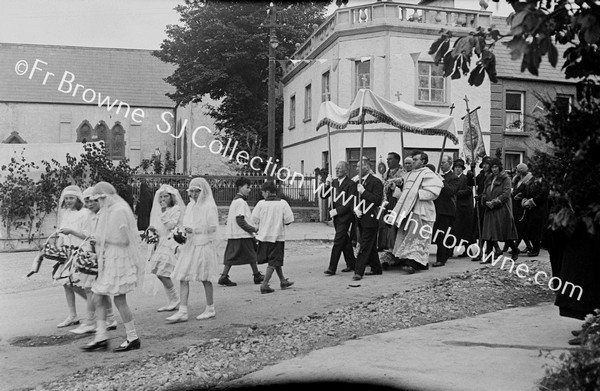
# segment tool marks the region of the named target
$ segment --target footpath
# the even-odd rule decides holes
[[[545,375],[545,365],[552,365],[553,361],[547,354],[554,357],[571,348],[567,343],[571,336],[570,331],[580,327],[581,321],[559,316],[557,307],[550,303],[531,307],[521,307],[477,316],[373,335],[346,342],[340,345],[314,351],[305,356],[285,361],[252,373],[228,384],[222,388],[253,387],[286,383],[323,382],[347,382],[359,384],[369,384],[405,390],[528,390],[538,390],[536,383]],[[305,239],[332,239],[332,228],[320,223],[290,225],[289,235]]]
[[[326,381],[376,384],[403,390],[537,390],[536,384],[544,375],[544,365],[553,363],[545,354],[558,355],[569,348],[570,331],[580,327],[581,321],[559,317],[557,307],[549,303],[531,307],[521,307],[465,318],[366,336],[334,346],[313,351],[306,356],[290,359],[254,372],[220,387],[231,388],[305,382]],[[333,227],[320,223],[295,223],[287,228],[290,261],[286,267],[288,273],[296,278],[297,287],[283,294],[279,292],[271,297],[258,295],[244,268],[232,269],[232,278],[240,283],[236,289],[219,287],[215,291],[221,311],[214,321],[202,325],[202,334],[198,334],[199,323],[191,322],[174,327],[165,324],[154,310],[164,298],[137,292],[131,297],[144,338],[145,348],[127,358],[138,359],[187,346],[199,338],[208,338],[209,334],[239,324],[255,323],[259,325],[293,319],[318,311],[332,310],[349,301],[348,294],[354,302],[397,291],[399,283],[405,289],[411,289],[430,280],[486,266],[473,263],[466,259],[452,260],[448,266],[409,276],[396,271],[373,278],[366,278],[361,288],[347,288],[351,277],[341,273],[333,277],[322,277],[324,259],[329,257],[330,245],[313,242],[301,262],[294,260],[294,249],[304,241],[331,241],[334,234]],[[0,323],[0,373],[6,370],[2,388],[31,386],[71,372],[70,365],[78,371],[93,365],[114,364],[115,355],[111,353],[100,354],[84,366],[78,364],[82,357],[78,352],[79,340],[67,341],[66,345],[32,348],[11,346],[7,343],[16,336],[56,334],[55,324],[62,319],[62,292],[47,283],[48,266],[29,280],[23,277],[23,266],[28,267],[34,252],[22,253],[0,253],[1,270],[7,278],[0,297],[0,309],[14,315]],[[53,366],[59,356],[65,361],[65,351],[74,354],[59,367]],[[196,311],[203,301],[194,290],[193,306]],[[548,263],[547,252],[536,258],[541,263]],[[241,300],[248,302],[247,311],[238,310]],[[21,376],[28,372],[37,374],[27,381]],[[24,282],[30,286],[25,292],[17,287]],[[115,336],[122,337],[122,327]],[[430,249],[435,255],[435,245]]]

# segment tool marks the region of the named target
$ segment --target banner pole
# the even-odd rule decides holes
[[[468,122],[468,129],[470,133],[471,149],[472,164],[477,162],[475,160],[475,155],[474,151],[475,147],[473,144],[473,135],[474,137],[471,121],[471,113],[468,104],[469,100],[465,94],[466,109],[467,113],[466,115]],[[480,213],[480,203],[476,201],[475,204],[477,221],[478,237],[479,255],[483,250],[483,244],[481,228]],[[474,197],[476,200],[476,191],[477,183],[475,179],[475,186],[473,187]],[[476,174],[473,172],[474,178]],[[478,108],[473,111],[475,111],[480,108]]]

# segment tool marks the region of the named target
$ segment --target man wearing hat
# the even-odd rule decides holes
[[[465,173],[465,163],[463,159],[458,159],[454,162],[453,169],[459,180],[457,192],[456,216],[454,224],[452,228],[452,232],[456,236],[458,243],[463,242],[464,250],[459,257],[467,256],[467,249],[470,244],[474,242],[473,225],[473,213],[474,209],[473,194],[474,174],[470,171]]]

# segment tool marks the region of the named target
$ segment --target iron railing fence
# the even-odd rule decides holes
[[[315,193],[318,183],[318,177],[305,175],[303,178],[297,176],[293,181],[276,181],[278,188],[280,197],[288,202],[291,207],[318,207],[318,197]],[[190,180],[198,176],[143,174],[134,175],[134,180],[132,184],[133,190],[134,200],[138,201],[142,180],[147,183],[153,195],[162,184],[167,184],[172,186],[179,191],[186,204],[189,200],[189,196],[187,190]],[[228,206],[236,195],[237,191],[235,182],[240,176],[224,176],[216,175],[214,176],[202,176],[210,184],[216,204],[219,206]],[[254,206],[262,197],[260,189],[261,185],[270,178],[264,175],[262,176],[245,176],[251,181],[251,190],[248,201],[250,206]]]

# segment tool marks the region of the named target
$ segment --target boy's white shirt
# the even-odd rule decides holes
[[[292,223],[294,219],[293,213],[288,203],[284,200],[270,201],[260,200],[257,204],[252,212],[251,220],[251,224],[258,226],[259,230],[256,237],[259,241],[266,242],[270,242],[285,241],[285,225]]]
[[[226,239],[230,239],[253,238],[253,236],[241,228],[237,223],[236,218],[241,215],[245,217],[246,222],[250,223],[251,213],[250,208],[245,200],[241,198],[233,200],[230,206],[227,222],[225,235]]]

